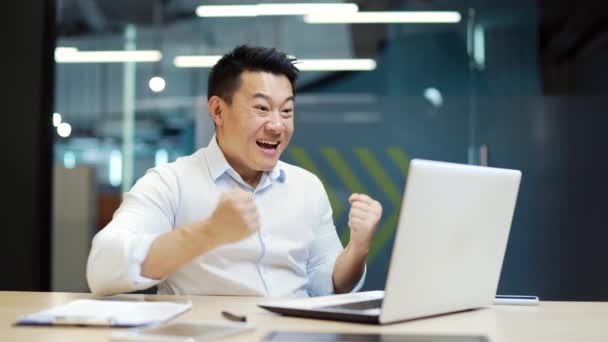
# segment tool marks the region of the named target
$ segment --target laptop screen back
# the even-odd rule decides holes
[[[520,171],[412,159],[391,258],[380,322],[385,323],[491,305],[496,291],[507,243],[521,176]]]

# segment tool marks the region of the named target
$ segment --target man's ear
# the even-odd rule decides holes
[[[212,119],[216,126],[221,126],[223,123],[223,119],[225,102],[219,97],[214,95],[208,101],[208,111],[211,119]]]

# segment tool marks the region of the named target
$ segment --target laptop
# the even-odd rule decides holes
[[[258,305],[263,308],[276,313],[301,317],[369,323],[384,324],[492,306],[498,285],[521,178],[521,171],[424,160],[411,160],[384,291],[370,291],[310,298],[267,301]]]

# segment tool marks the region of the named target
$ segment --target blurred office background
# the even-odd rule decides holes
[[[538,295],[553,300],[608,300],[608,275],[602,262],[608,260],[606,223],[608,162],[604,160],[608,65],[608,6],[603,2],[476,0],[360,0],[332,2],[345,5],[328,15],[260,15],[270,7],[240,7],[258,11],[258,16],[239,16],[228,7],[214,14],[212,5],[256,5],[255,1],[156,0],[45,0],[29,8],[13,30],[27,32],[19,41],[28,53],[15,56],[13,96],[4,95],[14,105],[7,121],[5,178],[12,201],[4,210],[8,219],[0,255],[9,270],[0,280],[0,289],[71,291],[88,291],[84,274],[91,237],[108,223],[123,194],[149,168],[172,161],[206,145],[214,132],[206,110],[206,84],[209,69],[216,57],[241,44],[272,46],[303,60],[296,101],[296,134],[283,159],[318,174],[332,201],[335,222],[342,241],[348,241],[347,198],[351,192],[366,192],[382,201],[384,213],[369,259],[365,289],[383,289],[409,159],[420,158],[521,169],[523,177],[498,293]],[[326,4],[330,1],[296,1],[307,4]],[[376,19],[364,13],[381,12]]]

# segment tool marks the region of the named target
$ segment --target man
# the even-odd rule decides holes
[[[294,130],[294,85],[298,71],[292,59],[274,49],[240,46],[221,58],[210,72],[208,88],[208,110],[217,132],[207,147],[172,163],[149,170],[124,197],[123,202],[108,225],[95,236],[88,260],[87,279],[93,293],[101,295],[129,292],[158,285],[158,293],[167,294],[286,296],[314,296],[353,291],[361,287],[364,279],[365,259],[382,210],[378,202],[363,194],[352,194],[349,199],[351,206],[349,214],[350,241],[344,250],[335,231],[330,205],[322,184],[316,176],[298,167],[281,162],[278,158],[288,145]]]

